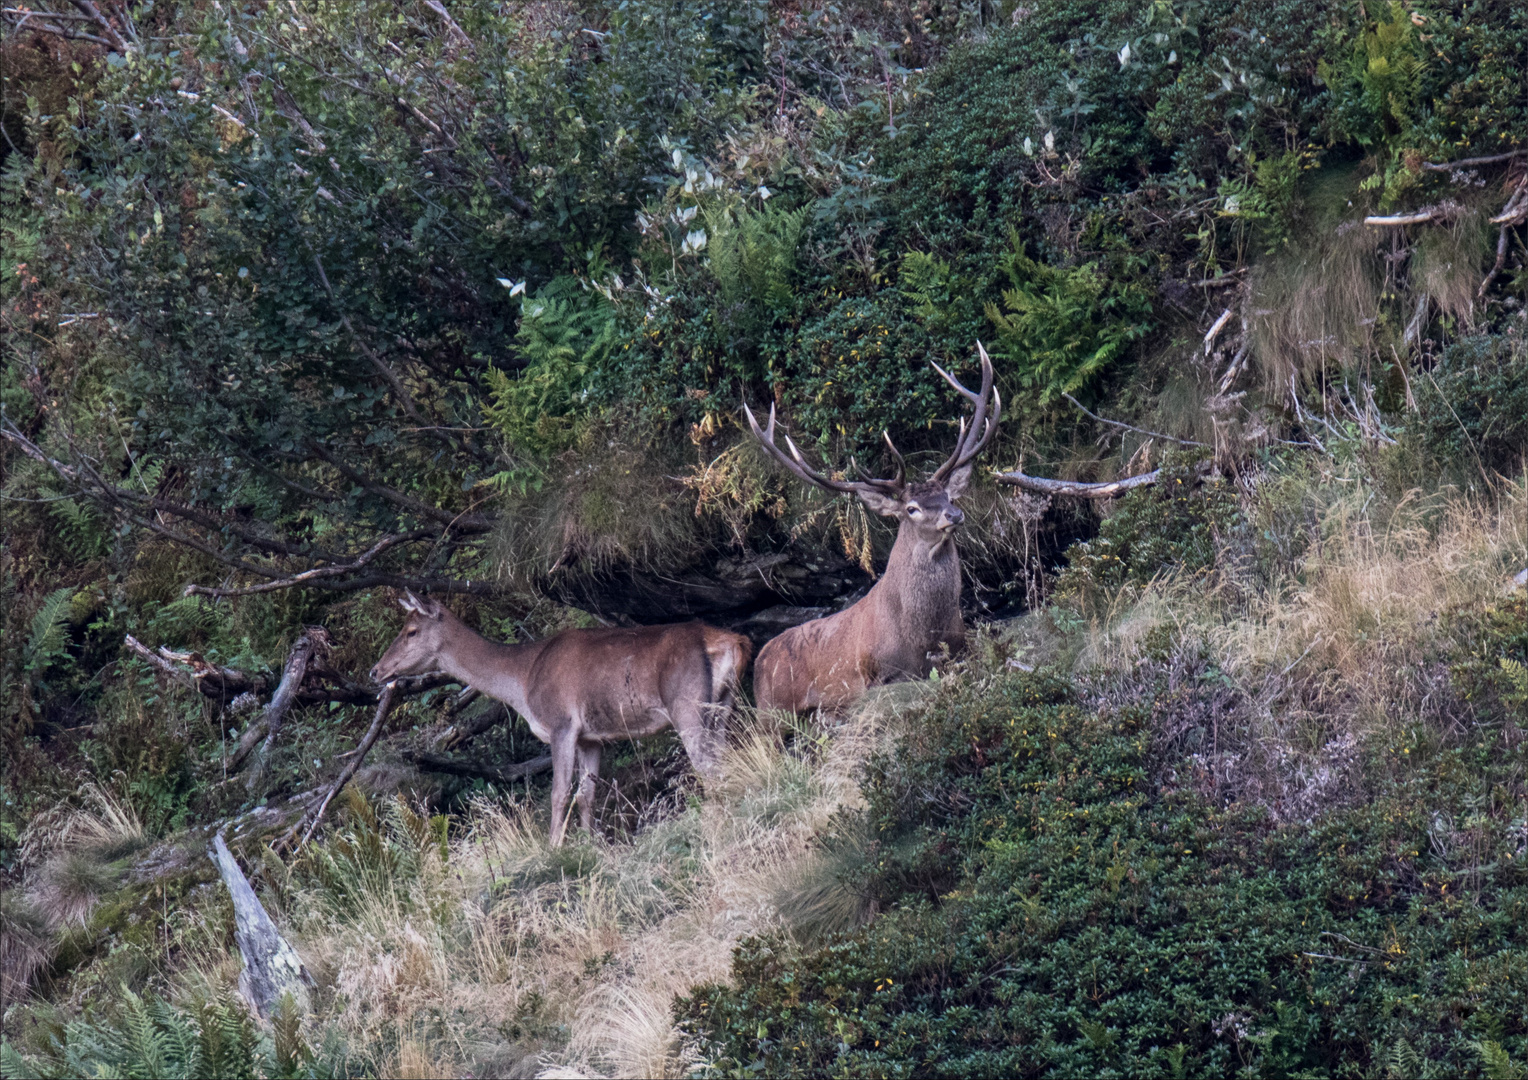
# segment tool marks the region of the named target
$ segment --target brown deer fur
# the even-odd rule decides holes
[[[755,662],[755,697],[759,708],[840,710],[874,684],[927,676],[932,667],[931,654],[960,651],[966,638],[960,609],[961,571],[953,534],[965,516],[953,503],[968,487],[974,460],[995,433],[1002,412],[988,356],[978,343],[982,367],[982,391],[974,395],[935,364],[936,369],[976,407],[969,426],[963,420],[954,454],[924,483],[907,483],[901,456],[885,437],[899,468],[891,480],[836,481],[812,470],[787,435],[788,454],[774,443],[775,416],[772,408],[767,429],[761,431],[750,410],[746,412],[755,437],[782,463],[801,479],[826,489],[856,495],[874,512],[898,519],[898,534],[884,573],[864,598],[841,612],[791,628],[765,644]]]
[[[580,779],[578,800],[583,827],[592,829],[593,789],[603,743],[647,737],[673,726],[698,772],[709,780],[717,775],[724,723],[752,648],[746,637],[695,622],[638,628],[569,629],[543,640],[520,645],[499,644],[485,640],[439,603],[407,595],[401,602],[409,616],[403,629],[370,674],[377,683],[437,670],[508,705],[524,717],[535,736],[552,747],[553,765],[551,843],[561,844],[576,763]]]

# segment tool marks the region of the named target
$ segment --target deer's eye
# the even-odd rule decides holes
[[[418,632],[417,627],[409,627],[406,632],[408,637],[416,636]]]
[[[921,516],[922,510],[917,504],[909,504],[907,507],[907,513],[911,516]]]

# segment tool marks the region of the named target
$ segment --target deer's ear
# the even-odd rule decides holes
[[[420,611],[421,607],[420,601],[408,590],[399,599],[400,606],[406,611],[412,613]]]
[[[952,500],[960,497],[967,490],[973,471],[973,464],[967,464],[953,472],[946,484],[947,497]]]
[[[443,618],[444,608],[438,600],[432,599],[423,602],[420,609],[421,613],[432,620],[439,621]]]
[[[895,517],[901,513],[904,504],[900,499],[872,490],[862,489],[855,492],[867,508],[882,516]]]

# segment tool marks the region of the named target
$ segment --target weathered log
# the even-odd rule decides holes
[[[506,786],[524,778],[552,768],[552,755],[545,755],[501,769],[426,752],[413,752],[404,754],[405,759],[425,771],[438,772],[470,778],[478,778]]]
[[[309,990],[313,981],[293,948],[281,935],[261,904],[221,835],[217,833],[209,853],[230,893],[236,917],[235,939],[243,959],[244,968],[239,977],[239,990],[261,1017],[268,1018],[284,996],[290,995],[300,1014],[306,1014],[310,1009]]]
[[[256,767],[249,778],[248,787],[253,790],[281,727],[285,714],[293,703],[307,674],[308,667],[316,653],[328,649],[328,634],[322,627],[307,627],[291,649],[281,679],[273,696],[257,724],[265,729],[265,738],[260,750]],[[238,770],[254,745],[247,732],[229,763],[230,770]]]

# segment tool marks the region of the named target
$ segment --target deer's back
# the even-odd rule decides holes
[[[581,717],[587,736],[620,738],[651,734],[669,725],[674,711],[688,703],[706,704],[717,699],[726,680],[736,680],[747,657],[747,640],[740,636],[695,622],[651,627],[571,629],[549,638],[532,671],[528,704],[541,722],[549,725],[571,716]]]

